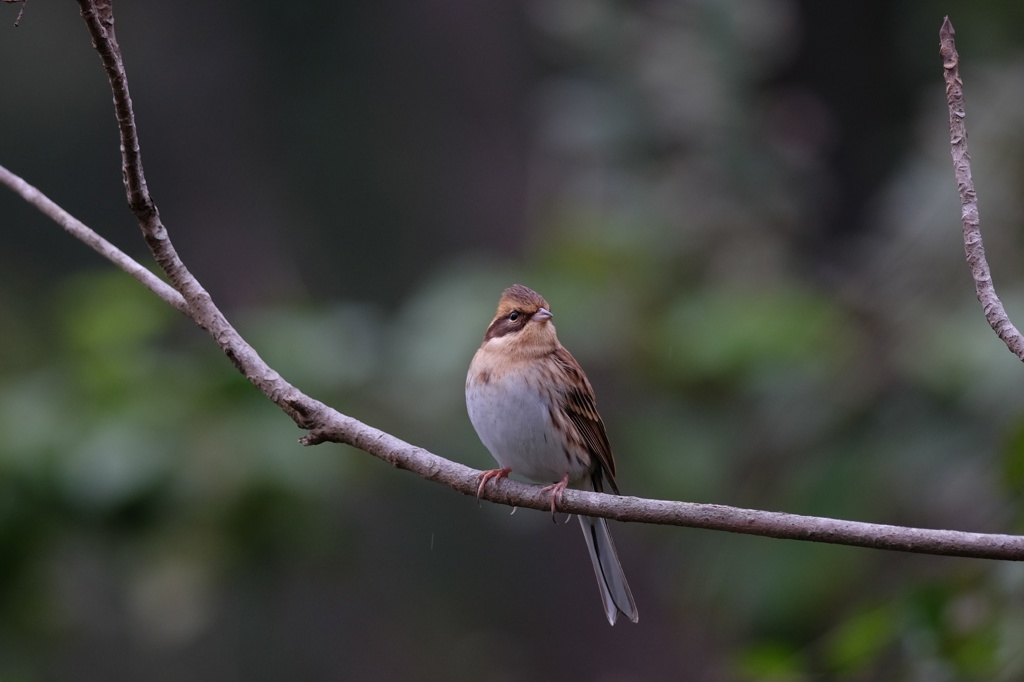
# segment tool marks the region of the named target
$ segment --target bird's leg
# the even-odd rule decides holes
[[[479,504],[480,497],[483,490],[488,481],[497,480],[508,477],[511,472],[511,468],[501,468],[481,472],[478,476],[479,483],[476,496]]]
[[[542,488],[540,492],[549,492],[551,496],[550,500],[552,516],[553,521],[557,522],[555,517],[556,505],[560,505],[565,491],[568,485],[569,475],[567,472],[564,477],[558,482]]]

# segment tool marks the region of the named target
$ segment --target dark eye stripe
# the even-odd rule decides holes
[[[514,320],[507,316],[495,320],[489,327],[485,335],[485,341],[503,336],[521,330],[525,323],[531,316],[517,311],[513,311],[519,314],[514,316],[518,319]]]

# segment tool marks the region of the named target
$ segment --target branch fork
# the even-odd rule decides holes
[[[169,285],[90,229],[22,179],[0,165],[0,182],[138,281],[208,332],[236,367],[260,391],[283,410],[307,434],[298,441],[307,447],[327,442],[345,443],[401,468],[475,498],[480,471],[446,459],[343,414],[304,394],[274,371],[236,331],[177,254],[148,189],[142,165],[141,151],[123,59],[115,35],[111,0],[78,0],[83,17],[110,82],[121,141],[123,177],[129,206],[138,221],[145,240]],[[612,495],[566,489],[559,507],[560,511],[619,520],[697,528],[771,537],[940,555],[1024,561],[1024,536],[910,528],[730,507]],[[1010,321],[994,289],[981,238],[976,197],[970,169],[962,89],[953,29],[947,17],[939,34],[950,117],[950,145],[961,200],[965,253],[987,321],[1016,357],[1024,359],[1024,340]],[[550,500],[540,487],[507,479],[485,487],[480,497],[496,503],[547,511]]]

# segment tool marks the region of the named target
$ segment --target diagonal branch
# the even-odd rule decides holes
[[[977,199],[972,176],[970,155],[968,149],[962,81],[959,74],[959,57],[955,45],[955,31],[947,15],[940,29],[940,56],[942,56],[949,115],[951,153],[961,201],[963,234],[966,259],[975,283],[977,298],[982,305],[988,322],[997,335],[1018,358],[1024,361],[1024,339],[1010,320],[996,292],[986,257],[980,229]]]
[[[207,293],[178,257],[146,186],[138,137],[122,59],[114,34],[110,0],[79,0],[79,4],[111,83],[121,138],[124,179],[129,203],[155,259],[180,295],[167,293],[161,281],[62,210],[21,179],[3,170],[0,180],[91,247],[127,271],[207,330],[245,377],[309,433],[299,441],[306,446],[331,441],[351,445],[394,465],[473,497],[476,493],[479,471],[441,457],[338,412],[298,390],[269,367],[228,322]],[[709,529],[776,538],[802,540],[910,552],[991,559],[1024,560],[1024,536],[1017,536],[909,528],[737,508],[728,506],[645,499],[567,489],[561,505],[562,511],[621,520]],[[482,498],[498,503],[542,510],[549,509],[550,500],[538,487],[506,479],[484,489]],[[144,270],[156,283],[139,272]]]
[[[18,13],[13,25],[15,28],[19,27],[22,18],[24,13],[27,2],[27,0],[2,0],[3,3],[8,4],[20,4],[21,6]]]
[[[926,554],[1024,561],[1024,536],[912,528],[739,508],[721,505],[657,500],[567,489],[559,509],[565,513],[604,517],[626,522],[637,522],[707,529],[782,539],[801,540]],[[315,444],[327,440],[347,443],[402,468],[471,496],[476,494],[479,471],[448,460],[331,410],[326,424],[303,439],[304,444]],[[493,502],[548,511],[551,499],[537,487],[508,479],[486,486],[482,497]]]
[[[0,184],[5,185],[72,235],[89,246],[127,273],[139,281],[163,300],[185,314],[189,314],[189,309],[181,295],[166,283],[107,240],[83,224],[36,188],[4,167],[0,165]]]
[[[308,415],[323,408],[321,404],[306,398],[268,366],[232,326],[213,302],[211,296],[187,268],[178,255],[160,218],[158,209],[149,192],[142,165],[141,150],[125,68],[115,33],[111,0],[79,0],[81,11],[110,82],[121,143],[123,179],[130,208],[138,221],[144,237],[158,265],[185,300],[190,317],[212,336],[243,375],[303,427],[309,424]],[[293,408],[300,396],[308,401],[304,411]]]

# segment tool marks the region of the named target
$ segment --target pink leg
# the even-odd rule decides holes
[[[565,491],[568,485],[569,474],[567,473],[559,482],[542,488],[541,492],[549,491],[551,495],[551,510],[553,520],[555,520],[556,504],[560,505]]]
[[[511,468],[502,468],[481,472],[478,476],[479,483],[477,491],[477,498],[479,503],[480,496],[486,484],[491,480],[499,480],[507,477],[511,472]]]

